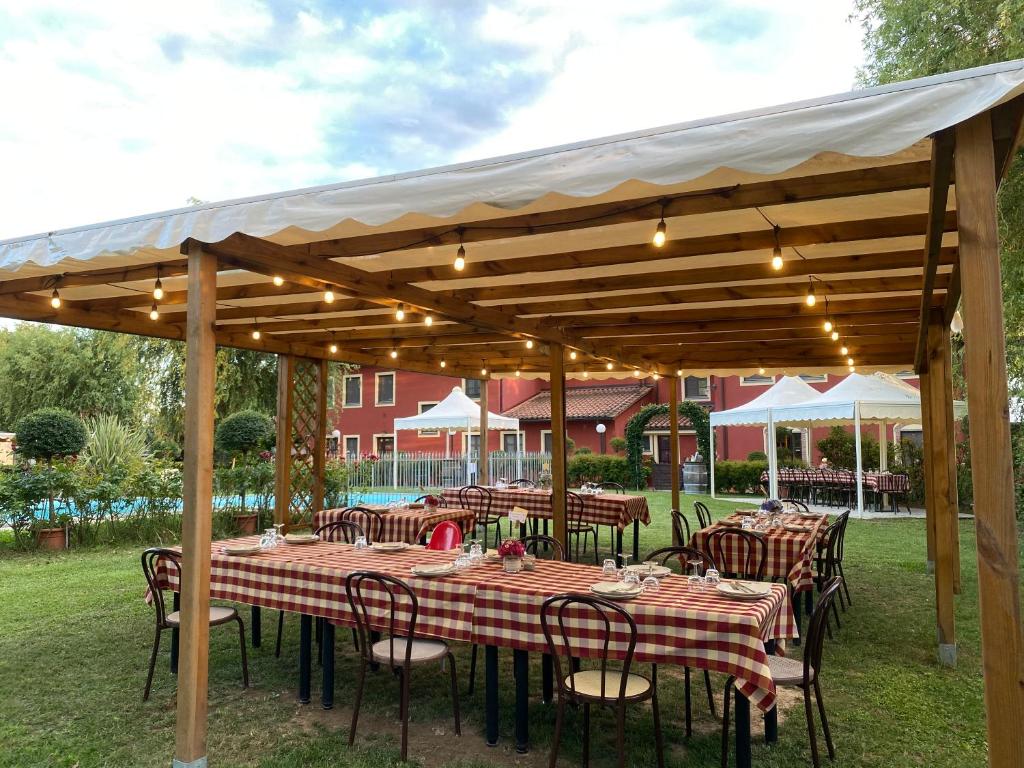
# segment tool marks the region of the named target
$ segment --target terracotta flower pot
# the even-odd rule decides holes
[[[258,515],[254,514],[246,515],[235,515],[234,518],[236,525],[242,535],[252,535],[256,533],[258,519]]]
[[[66,541],[65,530],[62,528],[49,528],[47,529],[41,529],[36,531],[36,541],[39,548],[47,550],[60,551],[66,549]]]

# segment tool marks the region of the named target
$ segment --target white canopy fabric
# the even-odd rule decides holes
[[[797,403],[775,409],[773,415],[776,423],[803,423],[824,421],[843,423],[852,423],[858,419],[862,422],[921,423],[920,391],[888,374],[878,373],[869,376],[853,373],[830,389],[802,403]],[[958,417],[966,414],[966,404],[958,400],[954,405],[954,411]]]
[[[805,402],[821,394],[798,376],[782,376],[767,390],[746,404],[727,410],[711,413],[710,418],[711,426],[768,424],[769,411],[786,406]]]
[[[371,179],[209,204],[8,240],[0,242],[0,270],[12,271],[29,264],[51,266],[65,260],[97,261],[102,267],[155,261],[174,253],[188,237],[213,244],[237,232],[288,243],[364,234],[401,218],[404,226],[436,224],[437,218],[486,213],[496,216],[511,210],[544,210],[570,196],[596,202],[613,201],[647,186],[683,185],[699,178],[729,184],[781,174],[800,165],[825,172],[849,169],[860,159],[917,155],[927,151],[917,144],[936,132],[1024,93],[1024,61],[1015,61],[764,109],[691,122],[475,162]]]
[[[435,406],[419,415],[394,419],[394,431],[403,430],[443,429],[472,431],[480,429],[480,406],[464,394],[460,387],[454,387],[449,395]],[[520,420],[488,412],[488,430],[518,430]]]

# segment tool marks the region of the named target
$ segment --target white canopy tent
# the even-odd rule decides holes
[[[481,406],[465,395],[461,388],[457,386],[441,402],[424,412],[414,416],[394,419],[394,430],[397,436],[397,430],[464,430],[471,434],[475,429],[478,433],[481,428]],[[515,430],[517,437],[517,441],[521,441],[518,419],[487,412],[487,430]],[[394,481],[397,486],[398,470],[397,438],[393,453]],[[467,471],[467,481],[470,475],[470,460],[471,452],[467,449],[465,456]],[[486,442],[482,439],[481,461],[486,459]]]
[[[714,471],[714,431],[716,426],[765,425],[767,429],[766,452],[768,457],[770,485],[769,495],[773,498],[778,497],[777,478],[777,452],[774,437],[775,421],[773,415],[774,410],[780,407],[805,402],[812,398],[816,397],[819,393],[798,376],[782,376],[773,386],[751,401],[736,408],[710,413],[710,452],[711,492],[714,499],[715,478]]]
[[[796,403],[775,409],[773,414],[776,423],[807,424],[826,422],[833,424],[854,424],[857,471],[858,516],[863,516],[863,478],[861,425],[866,422],[879,424],[882,470],[887,466],[887,428],[890,423],[909,424],[922,422],[920,391],[889,374],[879,373],[868,376],[852,373],[832,388],[802,403]],[[958,418],[966,414],[966,404],[957,400],[954,404],[954,413]]]

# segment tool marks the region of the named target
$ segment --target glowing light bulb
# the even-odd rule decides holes
[[[253,339],[258,341],[261,337],[261,333],[258,329],[254,329],[251,334]]]
[[[848,351],[849,351],[847,346],[843,345],[840,350],[840,354],[844,356],[848,355]]]
[[[962,334],[964,327],[964,322],[959,310],[956,310],[951,318],[950,327],[951,332],[955,334]]]
[[[847,359],[847,363],[849,366],[853,366],[854,364],[854,360],[852,357],[848,357]]]
[[[154,302],[149,313],[150,319],[154,321],[158,320],[159,316],[158,305]]]
[[[487,374],[487,369],[488,368],[485,367],[481,368],[481,374],[482,376],[486,376]]]
[[[839,333],[837,330],[833,330],[830,336],[830,337],[832,341],[837,341],[839,338]]]
[[[759,375],[765,375],[766,371],[766,370],[762,365],[758,370]]]
[[[333,303],[335,299],[335,295],[332,289],[328,288],[324,293],[323,299],[325,303]]]
[[[805,299],[807,306],[812,307],[816,305],[817,300],[813,290],[809,290],[807,294]]]
[[[534,345],[533,339],[530,339],[526,340],[525,345],[527,349],[533,349]]]
[[[331,354],[335,354],[338,352],[338,348],[337,344],[332,343],[329,347],[329,350]]]
[[[606,369],[609,371],[613,370],[613,363],[611,362],[607,362],[606,365]]]
[[[854,373],[856,370],[855,366],[854,365],[850,365],[848,368],[848,369],[850,373]]]
[[[515,374],[516,377],[520,377],[521,375],[521,371],[518,369],[516,369]]]
[[[57,289],[55,288],[52,293],[50,303],[52,308],[57,309],[61,308],[62,302],[61,298]]]
[[[656,231],[652,239],[653,246],[660,248],[665,244],[667,236],[667,228],[666,223],[663,218],[657,226]]]
[[[640,376],[640,372],[638,369],[634,369],[632,374],[634,378],[638,378]]]
[[[157,278],[155,282],[153,293],[153,298],[158,301],[164,298],[164,292],[160,278]]]
[[[280,275],[274,275],[273,278],[273,284],[278,287],[282,287],[284,280]]]
[[[570,355],[569,356],[571,360],[576,360],[577,358],[577,352],[575,351],[570,351]]]
[[[460,271],[464,270],[466,262],[466,252],[464,246],[460,244],[453,266],[456,271]]]
[[[682,369],[677,369],[676,372],[677,377],[681,377],[683,374],[683,373]]]
[[[584,379],[588,379],[589,377],[589,372],[586,370],[584,370],[583,373],[583,377]]]
[[[833,328],[833,324],[830,319],[826,319],[823,325],[824,331],[828,333],[832,332]]]
[[[773,253],[771,263],[773,270],[778,271],[782,269],[784,265],[784,262],[781,249],[777,244],[773,249]]]
[[[395,314],[396,319],[401,321],[405,319],[405,312],[403,304],[399,304],[396,309]]]
[[[652,379],[656,381],[660,379],[660,375],[656,372],[652,372]]]
[[[442,359],[439,364],[442,369],[446,368],[446,361]]]
[[[390,356],[392,359],[396,359],[398,355],[398,351],[394,349],[390,351]]]
[[[427,314],[424,318],[424,323],[427,327],[432,326],[433,322],[433,318],[431,315]]]

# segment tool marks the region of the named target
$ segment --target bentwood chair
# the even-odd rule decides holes
[[[828,613],[842,582],[841,577],[833,577],[825,586],[812,615],[806,641],[803,660],[773,655],[768,655],[768,665],[776,686],[796,687],[802,689],[813,764],[814,768],[820,768],[820,763],[811,697],[813,689],[830,760],[836,757],[822,697],[819,678],[822,664],[822,652]],[[735,681],[731,676],[726,683],[724,702],[722,741],[722,768],[728,768],[730,697]]]
[[[709,527],[712,523],[711,515],[707,506],[703,503],[699,501],[695,501],[693,505],[698,520],[699,526],[701,529]]]
[[[501,525],[502,515],[492,512],[493,502],[493,497],[490,489],[476,485],[463,486],[458,491],[459,506],[464,509],[468,509],[476,512],[476,527],[484,530],[483,543],[486,549],[489,528],[493,526],[495,530],[494,541],[495,548],[500,543],[501,533]]]
[[[358,537],[365,535],[363,528],[357,523],[350,520],[339,519],[322,524],[314,530],[313,534],[319,536],[322,541],[353,544]],[[280,611],[279,616],[275,649],[275,657],[279,658],[281,654],[284,622],[286,611]],[[322,619],[317,618],[317,636],[319,641],[322,630]],[[353,630],[353,639],[356,640],[355,634]]]
[[[437,663],[442,670],[444,660],[450,667],[451,690],[456,736],[461,733],[455,657],[446,643],[440,640],[417,638],[418,601],[412,589],[402,580],[381,573],[369,571],[354,571],[346,577],[345,587],[359,637],[360,661],[349,739],[350,747],[354,742],[367,671],[370,664],[386,664],[398,679],[400,688],[399,715],[402,722],[401,759],[404,763],[408,757],[409,690],[413,666]],[[373,633],[382,626],[386,628],[386,637],[375,641]],[[403,633],[397,631],[400,625]]]
[[[612,481],[605,481],[598,484],[599,488],[604,491],[612,491],[619,494],[625,494],[625,487],[620,483]]]
[[[163,560],[176,569],[179,586],[182,582],[181,554],[173,550],[162,548],[148,548],[141,555],[142,569],[149,588],[156,614],[155,635],[144,692],[143,701],[149,699],[162,632],[169,629],[178,629],[180,625],[180,612],[176,607],[168,613],[157,573],[158,562]],[[236,609],[230,606],[210,605],[209,610],[209,625],[213,627],[234,622],[238,623],[244,688],[249,688],[249,680],[245,640],[244,624]]]
[[[691,533],[689,523],[686,517],[679,510],[671,509],[670,514],[672,523],[673,539],[678,542],[678,546],[685,546],[689,544],[691,537]]]
[[[567,593],[551,596],[541,606],[541,624],[554,665],[559,694],[550,766],[556,768],[567,704],[581,705],[583,713],[583,740],[582,767],[589,767],[590,715],[592,705],[610,707],[616,714],[616,739],[619,768],[625,767],[625,710],[627,705],[651,700],[658,768],[664,767],[663,744],[657,694],[657,665],[651,664],[651,678],[630,672],[637,641],[637,626],[631,614],[613,602],[583,594]],[[565,626],[579,622],[581,612],[595,629],[590,635],[603,643],[600,656],[593,660],[585,660],[574,654],[575,637],[571,639]],[[626,645],[626,652],[619,668],[609,668],[609,648],[614,620],[617,645]],[[597,669],[583,669],[584,661],[600,664]]]
[[[790,497],[781,500],[786,512],[809,513],[809,508],[807,504],[797,499]],[[787,506],[791,509],[785,509]]]
[[[447,508],[447,501],[441,494],[425,494],[414,499],[413,503],[424,503],[427,499],[431,497],[438,501],[437,506],[440,508]]]
[[[587,538],[592,535],[594,542],[594,559],[595,565],[599,563],[598,538],[598,531],[597,526],[589,524],[583,520],[585,507],[583,498],[575,492],[566,491],[566,514],[570,544],[575,537],[575,561],[580,562],[580,544],[582,539],[584,553],[586,553],[587,543]]]
[[[381,512],[361,506],[352,506],[341,511],[340,520],[356,523],[361,527],[369,543],[381,541],[384,534],[384,521]]]
[[[847,510],[836,518],[825,531],[817,550],[815,582],[819,592],[823,592],[826,585],[830,583],[835,577],[840,575],[838,555],[841,540],[849,518],[851,511]],[[834,601],[832,607],[837,628],[842,628],[838,609]],[[826,628],[831,639],[831,625],[826,620]],[[840,603],[844,608],[842,590],[839,594]]]
[[[735,528],[718,528],[708,533],[706,540],[707,553],[711,557],[722,576],[759,581],[763,579],[766,569],[768,552],[766,540],[752,531]]]
[[[508,486],[519,489],[534,489],[537,487],[535,482],[529,479],[523,478],[512,480]]]
[[[699,562],[703,572],[715,565],[707,554],[697,549],[686,546],[670,546],[649,553],[643,562],[653,561],[661,565],[671,568],[674,564],[679,566],[679,572],[686,576],[688,563]],[[691,685],[690,681],[691,673],[691,667],[684,667],[685,730],[686,737],[692,736],[692,718]],[[709,710],[712,716],[717,718],[714,701],[713,690],[709,671],[705,669],[703,673]]]

